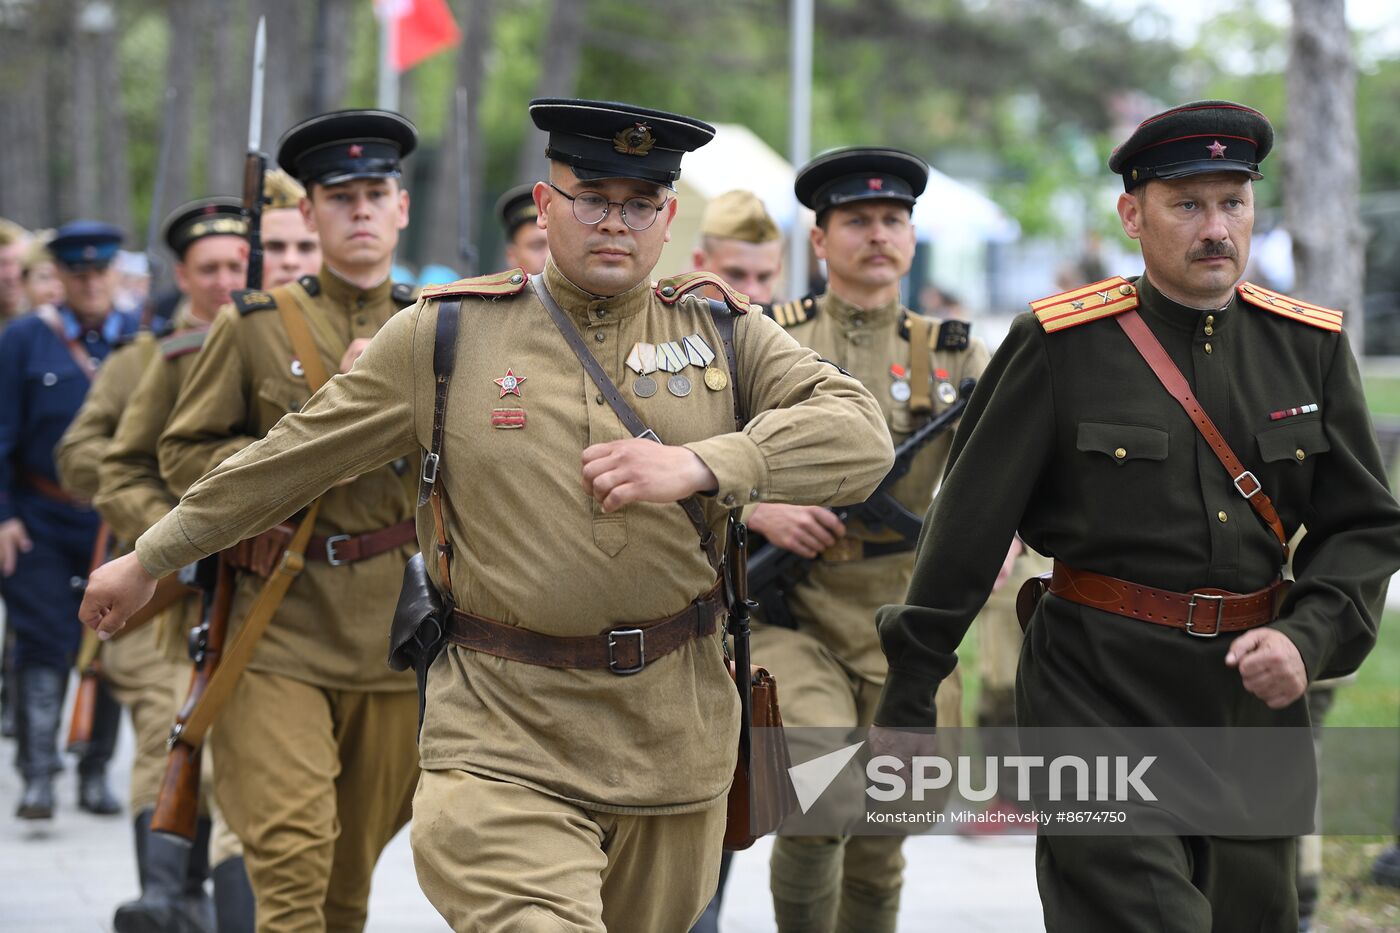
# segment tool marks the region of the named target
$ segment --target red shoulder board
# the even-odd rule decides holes
[[[160,343],[160,349],[164,359],[171,360],[199,351],[202,347],[208,335],[208,331],[204,329],[193,329],[166,337]]]
[[[526,287],[527,277],[521,268],[460,280],[446,284],[421,288],[418,298],[423,299],[438,299],[450,296],[468,296],[497,297],[514,295],[519,293]]]
[[[1112,316],[1137,308],[1139,300],[1135,287],[1124,278],[1117,276],[1084,286],[1032,302],[1030,306],[1046,333],[1051,333]]]
[[[656,283],[655,290],[658,297],[664,304],[673,305],[688,293],[703,286],[712,286],[722,294],[727,305],[735,314],[746,314],[750,307],[750,300],[744,295],[736,291],[718,275],[707,271],[697,271],[666,278]]]
[[[1245,302],[1290,319],[1332,332],[1341,332],[1343,312],[1310,304],[1246,281],[1237,287],[1240,296]]]

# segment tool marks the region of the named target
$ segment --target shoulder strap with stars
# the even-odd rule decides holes
[[[256,311],[271,310],[276,307],[276,301],[269,292],[255,289],[242,289],[231,292],[232,300],[240,315],[245,316]]]
[[[1237,287],[1240,297],[1246,302],[1283,317],[1331,332],[1341,332],[1343,312],[1307,303],[1246,281]]]
[[[164,359],[169,361],[199,351],[202,347],[208,335],[208,331],[204,329],[197,329],[182,332],[161,340],[159,345],[161,353]]]
[[[751,304],[747,297],[736,291],[718,275],[707,271],[696,271],[659,280],[655,286],[655,292],[660,300],[667,305],[673,305],[688,293],[704,286],[712,286],[722,294],[725,302],[735,314],[747,314]]]
[[[764,309],[765,313],[783,327],[788,328],[804,323],[814,318],[818,312],[815,301],[815,296],[809,295],[803,298],[772,305]]]
[[[419,299],[439,299],[450,296],[474,296],[491,298],[516,295],[524,290],[526,283],[526,276],[522,269],[516,268],[496,273],[459,280],[451,283],[422,288],[419,293]]]
[[[1139,301],[1136,288],[1123,277],[1116,276],[1032,302],[1030,306],[1046,333],[1052,333],[1113,316],[1138,307]]]

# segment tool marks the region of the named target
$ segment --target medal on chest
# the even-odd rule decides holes
[[[908,380],[908,370],[903,365],[896,363],[890,366],[890,375],[892,379],[890,390],[891,397],[896,401],[902,403],[907,402],[911,396],[911,390]]]

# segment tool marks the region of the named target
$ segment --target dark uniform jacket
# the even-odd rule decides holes
[[[957,662],[954,651],[990,591],[1011,535],[1071,566],[1177,592],[1212,586],[1243,593],[1264,588],[1279,575],[1282,548],[1111,316],[1048,333],[1034,315],[1018,317],[976,390],[954,443],[948,473],[925,528],[906,605],[883,608],[878,625],[891,672],[876,721],[885,725],[931,725],[933,689]],[[1389,492],[1354,357],[1335,317],[1332,329],[1308,322],[1246,283],[1223,310],[1199,311],[1174,304],[1139,278],[1140,314],[1176,363],[1227,441],[1271,497],[1290,536],[1303,524],[1308,530],[1292,557],[1296,580],[1274,625],[1297,645],[1311,680],[1354,671],[1373,645],[1388,577],[1400,566],[1400,508]],[[1227,726],[1307,723],[1303,701],[1275,712],[1243,688],[1239,672],[1224,665],[1233,635],[1201,638],[1046,596],[1032,618],[1021,660],[1017,717],[1021,725]]]

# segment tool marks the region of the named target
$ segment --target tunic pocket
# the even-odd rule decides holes
[[[271,419],[266,423],[268,428],[287,413],[299,411],[309,396],[309,390],[305,385],[278,378],[268,377],[263,380],[259,388],[258,397],[265,412]]]
[[[1289,461],[1302,463],[1312,456],[1330,450],[1330,443],[1320,419],[1276,426],[1265,430],[1256,435],[1261,458],[1266,462]]]
[[[1163,461],[1167,458],[1169,436],[1167,431],[1153,427],[1105,422],[1081,422],[1078,429],[1077,450],[1084,452],[1102,454],[1119,466],[1131,460]]]

